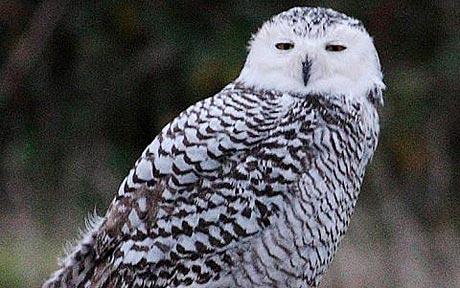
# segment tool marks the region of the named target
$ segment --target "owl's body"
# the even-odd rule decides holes
[[[344,94],[327,87],[328,94],[316,89],[304,90],[279,88],[279,84],[259,85],[258,81],[244,75],[244,69],[240,78],[212,97],[193,105],[168,124],[146,149],[122,184],[105,217],[98,221],[44,287],[316,287],[329,264],[346,229],[355,206],[366,167],[376,149],[379,130],[377,106],[381,99],[380,82],[365,89],[352,89]],[[305,65],[303,81],[305,86]]]

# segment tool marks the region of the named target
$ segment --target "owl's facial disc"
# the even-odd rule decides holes
[[[364,95],[375,88],[384,89],[378,56],[371,38],[365,30],[359,21],[329,9],[304,7],[291,9],[276,16],[264,24],[253,37],[250,43],[249,53],[243,70],[237,80],[256,88],[301,94],[317,93],[324,94],[342,94],[351,96]]]

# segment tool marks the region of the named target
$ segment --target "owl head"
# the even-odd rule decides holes
[[[307,95],[312,93],[325,94],[345,95],[349,97],[360,97],[373,93],[378,102],[382,102],[382,91],[385,87],[382,78],[382,74],[378,56],[372,40],[360,21],[330,9],[303,7],[296,7],[275,16],[264,24],[252,38],[250,42],[247,60],[237,81],[256,88]]]

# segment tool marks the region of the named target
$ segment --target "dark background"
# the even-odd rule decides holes
[[[388,88],[382,115],[382,132],[380,145],[366,177],[360,200],[349,231],[322,287],[460,287],[459,114],[460,17],[458,1],[228,1],[15,1],[1,0],[0,5],[0,287],[37,287],[46,276],[57,267],[56,258],[61,255],[66,241],[78,238],[78,228],[84,228],[84,218],[94,209],[103,214],[123,178],[144,148],[167,122],[192,103],[212,95],[237,76],[244,62],[248,39],[267,18],[293,6],[327,6],[361,19],[374,39],[379,52]]]

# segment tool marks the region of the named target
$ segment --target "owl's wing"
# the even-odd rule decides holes
[[[316,144],[312,139],[323,141],[323,121],[342,125],[348,125],[337,115],[324,114],[324,103],[318,103],[315,97],[300,99],[268,92],[259,94],[236,85],[230,85],[218,94],[187,109],[168,125],[162,131],[146,149],[122,184],[104,219],[97,222],[44,287],[120,287],[121,283],[144,287],[162,287],[206,283],[222,271],[235,265],[233,258],[241,251],[250,247],[249,242],[268,226],[282,208],[284,198],[295,189],[299,174],[315,162],[316,156],[313,151]],[[305,183],[303,189],[316,186]]]
[[[271,164],[284,155],[276,155],[281,144],[268,141],[287,114],[292,114],[290,106],[294,101],[292,97],[269,93],[259,95],[230,84],[222,92],[187,109],[168,125],[162,131],[146,149],[123,183],[106,216],[98,237],[100,266],[95,268],[94,282],[106,280],[107,260],[113,267],[127,267],[126,271],[132,270],[141,271],[155,269],[154,277],[159,277],[158,283],[168,283],[178,275],[178,269],[189,270],[192,262],[201,261],[219,252],[225,260],[225,252],[261,230],[267,225],[273,209],[264,201],[258,200],[258,196],[280,197],[284,183],[277,183],[277,188],[270,184],[287,175],[272,179],[263,179],[265,172],[273,169]],[[205,281],[209,274],[205,271],[195,271],[196,279]],[[208,270],[219,269],[220,263],[208,262]],[[261,159],[257,155],[272,155],[266,159]],[[265,150],[274,150],[271,154]]]

